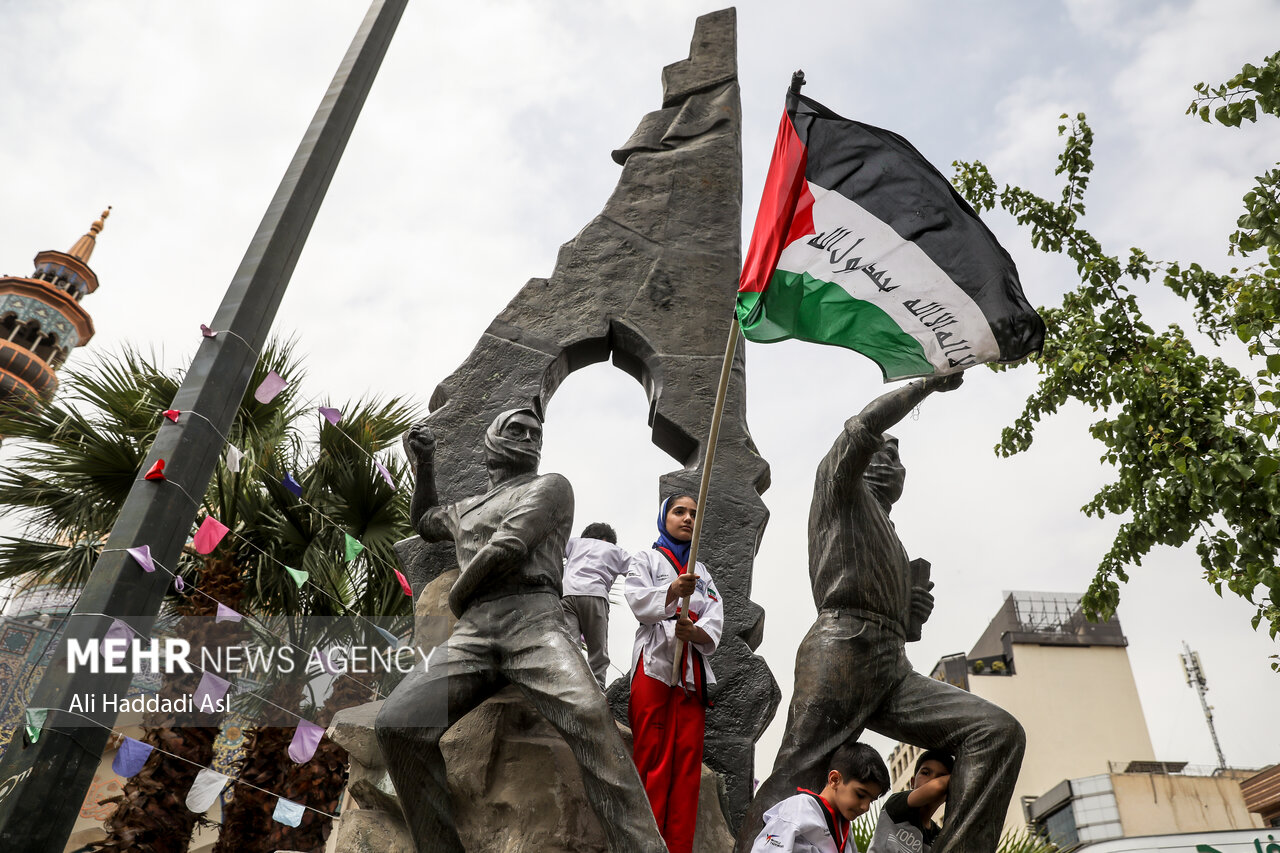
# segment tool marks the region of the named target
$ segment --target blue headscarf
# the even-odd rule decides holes
[[[669,505],[673,500],[683,497],[694,497],[682,493],[678,493],[668,497],[662,502],[657,519],[657,526],[659,533],[659,539],[653,543],[653,548],[667,548],[682,565],[687,565],[691,541],[682,542],[671,537],[666,528],[665,519]],[[686,567],[686,571],[692,570]]]

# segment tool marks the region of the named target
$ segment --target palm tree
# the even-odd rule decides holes
[[[322,428],[317,445],[304,445],[293,459],[283,454],[268,464],[267,486],[260,494],[259,523],[245,527],[266,562],[281,563],[307,571],[316,592],[308,596],[276,565],[265,565],[254,575],[261,609],[274,615],[273,630],[286,634],[295,646],[307,649],[349,644],[385,646],[374,625],[399,633],[411,622],[411,602],[394,579],[394,543],[409,535],[407,490],[394,490],[373,467],[370,456],[397,441],[410,414],[399,405],[362,401],[349,408],[339,424]],[[324,812],[334,813],[346,779],[346,752],[326,740],[311,760],[302,765],[293,764],[286,755],[296,720],[270,705],[260,711],[259,725],[249,734],[239,773],[247,782]],[[295,830],[272,821],[272,797],[247,786],[238,788],[226,811],[216,851],[322,850],[332,823],[310,810]],[[308,719],[325,726],[337,710],[373,699],[374,679],[365,673],[335,678],[327,701],[309,703]],[[280,682],[270,702],[283,708],[299,708],[306,677]],[[344,558],[344,531],[360,541],[365,550],[350,564]],[[303,488],[301,500],[276,484],[291,470]],[[396,461],[392,479],[403,479],[406,471]]]
[[[191,642],[193,651],[242,643],[242,625],[214,622],[215,600],[286,629],[297,646],[333,634],[335,621],[322,628],[318,617],[339,615],[350,604],[394,629],[410,620],[410,604],[390,574],[337,565],[332,558],[335,538],[341,555],[342,526],[385,559],[384,539],[408,535],[406,499],[378,477],[367,455],[389,447],[412,415],[401,401],[360,403],[335,433],[331,427],[322,431],[319,452],[308,451],[302,427],[309,422],[297,395],[301,371],[288,344],[273,343],[262,355],[252,381],[254,388],[270,370],[291,378],[292,385],[266,405],[247,395],[227,438],[247,453],[239,474],[220,466],[204,500],[204,510],[234,530],[210,556],[185,552],[176,568],[200,594],[172,597],[168,607],[179,619],[174,631]],[[0,504],[20,508],[28,522],[23,536],[0,542],[0,579],[82,586],[103,545],[182,377],[158,368],[134,349],[103,358],[88,370],[67,372],[61,396],[39,412],[0,412],[0,433],[17,440],[20,449],[10,468],[0,473]],[[187,810],[183,799],[199,767],[210,764],[219,717],[200,713],[188,718],[145,719],[144,741],[188,760],[151,760],[126,786],[100,849],[183,853],[198,817]],[[295,708],[303,692],[300,684],[283,683],[272,688],[279,706]],[[173,696],[192,693],[198,674],[164,680],[161,694]],[[280,567],[279,563],[311,570],[314,582],[300,591]],[[301,503],[279,482],[286,470],[308,485]],[[342,788],[345,760],[341,772],[330,772],[318,789]]]

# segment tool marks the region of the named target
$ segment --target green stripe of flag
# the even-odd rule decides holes
[[[769,343],[792,338],[853,349],[876,361],[881,366],[886,381],[907,377],[933,374],[936,370],[917,340],[905,332],[878,305],[855,298],[839,285],[817,279],[810,274],[776,270],[764,293],[739,292],[737,312],[744,336],[751,341]]]

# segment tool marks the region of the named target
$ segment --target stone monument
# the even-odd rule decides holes
[[[466,360],[435,389],[426,421],[441,440],[434,467],[440,496],[446,504],[487,490],[482,438],[495,413],[517,406],[545,411],[562,380],[573,370],[608,359],[638,380],[648,394],[653,441],[683,467],[661,478],[660,490],[696,490],[740,269],[741,197],[741,115],[736,63],[736,14],[729,8],[697,19],[689,58],[664,68],[662,107],[644,117],[630,139],[612,155],[623,168],[619,182],[602,213],[561,249],[551,278],[530,280],[490,325]],[[753,653],[763,635],[763,610],[750,600],[753,557],[768,514],[758,495],[768,486],[768,466],[757,453],[746,426],[744,364],[741,355],[734,366],[705,515],[700,557],[713,570],[725,599],[726,628],[712,667],[720,676],[707,721],[706,762],[724,780],[726,815],[736,827],[751,798],[754,743],[773,716],[780,696],[767,664]],[[451,543],[428,545],[417,538],[400,543],[400,555],[415,592],[456,564]],[[431,632],[421,610],[417,619],[420,631]]]

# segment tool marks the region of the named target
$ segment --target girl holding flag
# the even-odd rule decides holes
[[[659,828],[670,853],[691,853],[695,831],[705,727],[706,688],[716,680],[705,658],[715,652],[723,627],[723,602],[705,566],[699,561],[691,572],[686,568],[698,505],[690,495],[675,494],[663,501],[657,518],[658,538],[651,548],[632,555],[623,593],[639,623],[633,648],[629,719],[634,739],[633,756]],[[689,613],[679,613],[681,598],[691,596]],[[678,677],[675,665],[678,641],[683,651]]]

